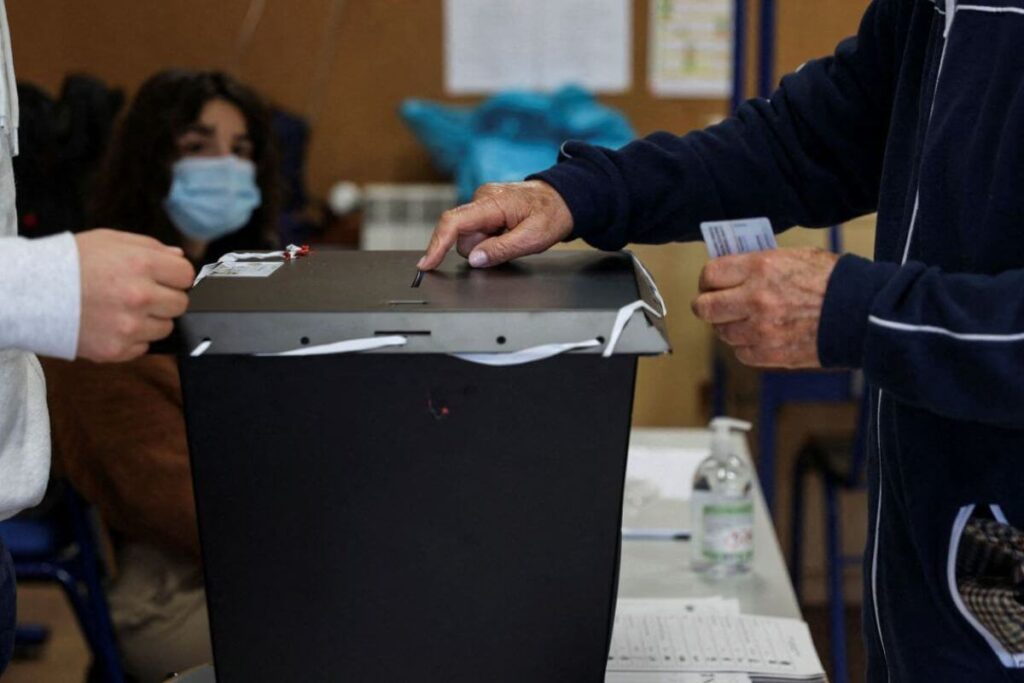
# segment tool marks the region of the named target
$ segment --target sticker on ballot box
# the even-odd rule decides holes
[[[228,277],[259,278],[268,277],[284,264],[281,262],[220,262],[207,275],[207,277]]]
[[[777,248],[777,244],[770,222],[766,217],[722,221],[710,221],[701,223],[701,229],[710,257],[715,258],[728,255],[754,252]]]

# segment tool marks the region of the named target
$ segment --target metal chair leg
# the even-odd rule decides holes
[[[847,663],[845,618],[845,604],[843,586],[843,570],[845,563],[842,551],[842,545],[837,486],[826,477],[824,485],[827,521],[826,528],[826,541],[828,560],[828,595],[830,619],[831,651],[833,667],[833,683],[849,683]]]
[[[778,409],[778,403],[773,379],[769,373],[763,373],[761,379],[759,422],[757,426],[759,446],[757,456],[757,470],[766,506],[770,515],[774,515],[775,491],[776,420]]]
[[[114,631],[99,571],[99,560],[94,543],[95,531],[91,526],[87,511],[75,492],[68,490],[67,501],[72,513],[74,532],[79,541],[78,569],[86,590],[86,599],[93,624],[93,653],[107,683],[124,683],[124,675],[121,660],[114,637]]]
[[[794,469],[792,498],[791,521],[790,571],[792,583],[798,602],[801,596],[802,580],[804,514],[804,488],[807,471],[805,459],[801,453],[797,458]]]
[[[77,581],[65,568],[49,562],[40,562],[36,563],[16,563],[16,573],[21,577],[27,577],[31,580],[45,579],[56,582],[63,590],[71,606],[74,615],[91,651],[95,652],[98,643],[95,637],[94,616],[90,606],[82,594],[80,586]]]
[[[45,644],[49,638],[50,634],[49,628],[45,625],[33,623],[18,623],[15,632],[15,643],[16,647],[28,647],[30,648],[39,647]]]

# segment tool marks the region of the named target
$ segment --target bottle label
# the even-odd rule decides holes
[[[713,561],[743,562],[751,560],[753,553],[753,504],[750,500],[704,504],[703,509],[703,521],[704,531],[701,550],[704,557]]]

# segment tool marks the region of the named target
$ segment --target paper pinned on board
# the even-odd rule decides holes
[[[445,89],[452,94],[480,94],[512,89],[552,90],[574,83],[595,92],[622,92],[630,89],[632,73],[631,20],[632,3],[626,0],[444,0],[445,45]]]
[[[650,0],[649,73],[649,89],[659,97],[724,98],[731,94],[733,65],[733,0]]]

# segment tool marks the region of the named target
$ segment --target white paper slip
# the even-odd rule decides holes
[[[654,497],[687,501],[690,497],[694,472],[699,464],[707,457],[709,452],[708,448],[690,449],[673,446],[631,446],[628,453],[626,491],[627,497],[634,498],[648,492]]]
[[[694,612],[673,613],[620,604],[617,610],[607,668],[609,672],[737,673],[750,675],[755,681],[825,681],[825,674],[816,652],[806,623],[795,619]]]
[[[268,277],[284,264],[281,262],[219,262],[206,275],[206,277],[244,277],[257,278]]]
[[[604,683],[751,683],[751,678],[744,674],[700,673],[656,672],[607,672]]]
[[[710,257],[715,258],[727,255],[754,252],[777,248],[777,244],[770,221],[765,217],[723,221],[710,221],[701,223],[701,229]]]
[[[720,614],[741,615],[739,599],[719,596],[700,598],[620,598],[617,603],[617,612],[652,614]]]

